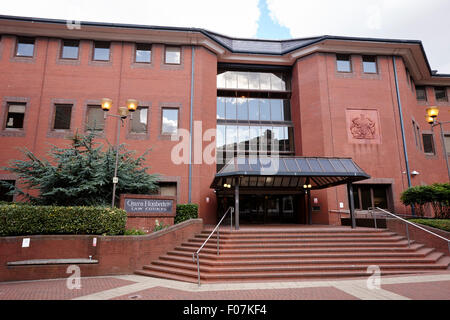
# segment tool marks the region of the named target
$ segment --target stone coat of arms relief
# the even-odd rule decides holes
[[[359,117],[355,117],[351,119],[350,131],[354,139],[374,139],[375,137],[375,122],[361,113]]]
[[[347,109],[346,112],[347,134],[349,143],[358,144],[381,144],[381,136],[380,132],[378,110],[362,109]]]

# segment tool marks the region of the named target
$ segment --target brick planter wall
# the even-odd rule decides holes
[[[435,248],[436,250],[450,256],[448,244],[446,241],[413,226],[408,226],[408,231],[410,239],[416,241],[429,247]],[[388,229],[398,234],[402,235],[406,237],[406,228],[405,223],[399,220],[393,219],[386,219],[387,230]],[[450,239],[450,233],[443,230],[438,229],[423,225],[420,226],[445,238]]]
[[[93,260],[98,260],[98,264],[79,264],[81,271],[81,276],[92,276],[130,274],[144,265],[149,263],[189,238],[203,229],[203,219],[191,219],[163,230],[142,236],[103,236],[81,235],[45,235],[10,237],[0,237],[0,281],[11,281],[58,278],[66,278],[72,274],[65,273],[69,264],[57,265],[7,266],[8,262],[37,259],[52,259],[87,258],[91,255]],[[30,247],[22,248],[22,238],[30,238]],[[93,244],[93,238],[98,238],[95,248]]]

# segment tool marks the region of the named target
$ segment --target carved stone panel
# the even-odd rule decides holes
[[[349,143],[362,144],[381,144],[381,137],[378,110],[362,109],[346,109],[346,122],[348,139]]]

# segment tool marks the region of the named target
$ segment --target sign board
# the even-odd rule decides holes
[[[145,199],[125,198],[124,203],[124,208],[126,212],[133,213],[172,213],[173,205],[173,200],[163,199]]]
[[[145,216],[160,217],[175,216],[176,208],[176,197],[170,196],[147,195],[129,194],[122,194],[120,201],[120,207],[124,209],[129,216]]]

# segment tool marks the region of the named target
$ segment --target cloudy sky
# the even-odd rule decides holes
[[[281,0],[128,0],[124,1],[102,0],[24,0],[2,2],[0,14],[9,15],[103,22],[129,23],[165,26],[198,27],[235,37],[280,39],[297,38],[321,35],[336,35],[421,40],[424,46],[431,68],[450,75],[450,17],[450,0]]]

